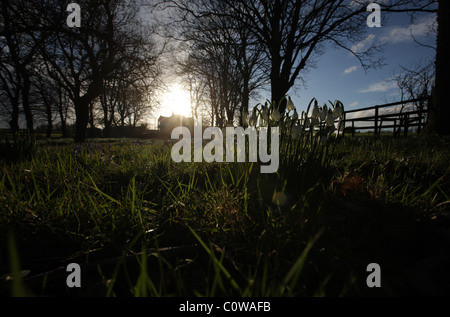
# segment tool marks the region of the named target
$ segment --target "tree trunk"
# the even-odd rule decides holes
[[[110,118],[107,108],[108,107],[106,105],[104,109],[104,136],[108,138],[111,136],[111,122],[109,118]]]
[[[289,84],[285,82],[278,76],[278,78],[271,78],[272,83],[271,85],[271,89],[272,101],[276,103],[275,104],[277,107],[279,104],[279,108],[281,114],[285,111],[287,105],[287,101],[285,97],[290,88]]]
[[[241,108],[240,110],[241,114],[239,117],[239,125],[242,126],[243,126],[242,116],[243,112],[249,113],[249,104],[250,94],[248,86],[248,81],[249,80],[245,79],[244,84],[242,96],[242,103]]]
[[[272,100],[277,106],[281,102],[279,109],[281,113],[285,111],[287,103],[285,97],[287,93],[291,87],[288,80],[282,77],[281,68],[282,63],[279,51],[275,50],[272,54],[276,58],[272,57],[272,67],[270,79],[271,81],[271,96]]]
[[[79,143],[84,142],[85,142],[88,123],[89,121],[89,101],[85,98],[81,97],[74,100],[76,116],[76,123],[75,142]]]
[[[95,128],[94,119],[94,106],[93,102],[90,102],[89,105],[89,124],[91,129],[94,129]]]
[[[86,136],[87,128],[90,118],[90,112],[91,106],[90,106],[94,99],[98,97],[102,93],[103,85],[103,79],[100,75],[96,74],[93,81],[89,87],[85,95],[75,98],[74,103],[75,110],[76,116],[76,123],[75,142],[80,143],[85,142]],[[79,95],[79,87],[77,90]]]
[[[46,138],[50,138],[52,133],[53,128],[52,111],[50,104],[47,104],[46,107],[47,123]]]
[[[27,129],[30,134],[34,134],[34,127],[33,116],[29,99],[29,95],[31,87],[31,84],[30,79],[28,74],[26,74],[26,69],[21,70],[24,81],[24,83],[22,89],[22,103],[25,115],[27,125]]]
[[[19,98],[15,98],[15,99],[12,103],[12,112],[11,121],[9,122],[11,130],[15,133],[17,133],[19,130]]]
[[[68,134],[67,136],[66,120],[62,115],[60,116],[61,122],[61,126],[62,136],[63,138],[67,138]]]
[[[67,135],[66,122],[66,116],[64,113],[62,102],[63,102],[61,97],[59,100],[58,111],[60,119],[61,127],[62,137],[65,138],[69,135]]]
[[[282,35],[285,30],[280,29],[280,21],[282,14],[282,8],[281,1],[276,1],[274,7],[274,13],[270,24],[271,26],[271,45],[270,52],[272,61],[270,78],[271,82],[271,101],[277,105],[281,102],[279,110],[280,112],[284,112],[287,102],[283,100],[285,96],[291,87],[289,84],[289,74],[284,74],[283,64],[288,62],[285,57],[283,61],[281,49],[283,45],[282,44]]]
[[[450,72],[450,61],[448,57],[450,53],[450,48],[446,43],[450,35],[450,1],[439,0],[438,19],[437,51],[436,56],[436,71],[435,86],[432,93],[431,102],[429,106],[429,113],[426,131],[430,133],[436,133],[442,135],[450,135],[450,124],[447,122],[450,117],[450,107],[447,100],[447,94],[450,89],[449,85],[450,81],[446,77]]]

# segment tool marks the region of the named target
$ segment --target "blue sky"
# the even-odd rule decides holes
[[[434,60],[435,50],[418,45],[411,35],[411,32],[419,43],[436,46],[436,34],[428,31],[436,18],[434,14],[427,14],[417,15],[412,24],[409,15],[397,13],[389,15],[388,20],[384,21],[380,28],[368,28],[366,43],[373,41],[380,41],[384,44],[384,50],[379,53],[384,59],[385,66],[379,69],[364,70],[357,58],[353,56],[346,50],[330,48],[321,56],[317,60],[316,67],[306,74],[306,87],[300,85],[290,92],[298,111],[305,110],[311,99],[315,97],[320,105],[337,99],[343,102],[346,110],[357,109],[400,100],[399,90],[391,77],[400,71],[400,65],[407,66],[420,60],[425,61]],[[355,45],[364,46],[364,41]]]

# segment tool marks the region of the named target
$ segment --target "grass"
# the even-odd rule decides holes
[[[160,141],[112,140],[75,145],[69,142],[40,141],[33,158],[1,163],[0,190],[0,284],[3,295],[138,296],[314,296],[449,295],[450,234],[448,217],[450,194],[449,141],[435,138],[359,138],[347,138],[309,152],[306,147],[282,148],[282,164],[277,174],[260,174],[256,163],[173,163],[170,155],[171,143]],[[65,266],[73,262],[81,264],[84,278],[82,289],[68,289],[65,285]],[[383,273],[382,289],[370,289],[365,285],[368,263],[379,263]]]

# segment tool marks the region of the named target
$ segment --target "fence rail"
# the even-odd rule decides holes
[[[430,97],[426,97],[374,106],[360,109],[345,111],[344,114],[344,121],[345,127],[343,135],[350,133],[354,136],[357,130],[372,130],[375,135],[379,135],[382,129],[392,129],[394,136],[398,136],[403,131],[405,137],[408,133],[408,129],[416,127],[419,133],[423,128],[426,122]],[[402,105],[400,111],[391,113],[381,113],[388,108]],[[370,111],[374,111],[374,115],[358,116],[358,113],[367,112]],[[364,126],[356,126],[355,122],[372,123]],[[414,110],[406,109],[410,104],[414,104]],[[357,114],[355,115],[349,118],[350,114]]]

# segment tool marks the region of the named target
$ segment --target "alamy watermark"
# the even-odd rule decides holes
[[[381,27],[381,6],[375,3],[372,3],[367,6],[367,11],[372,12],[367,18],[367,26],[371,28],[376,27]]]
[[[70,13],[67,19],[67,26],[72,27],[77,27],[77,28],[81,27],[81,8],[79,4],[75,3],[70,3],[67,7],[66,11]],[[376,27],[381,27],[381,6],[376,3],[370,3],[367,7],[367,11],[372,13],[367,17],[367,26],[371,28]]]
[[[81,26],[81,8],[79,4],[75,3],[70,3],[67,7],[66,11],[70,13],[67,18],[66,22],[68,27],[72,27],[71,28],[75,27],[80,28]]]
[[[249,162],[257,162],[259,153],[259,162],[269,164],[260,166],[261,173],[273,173],[277,172],[279,165],[279,152],[280,134],[279,127],[261,127],[257,129],[251,126],[245,129],[242,127],[227,127],[223,130],[217,127],[209,127],[204,130],[200,123],[194,124],[194,137],[191,136],[191,130],[186,127],[178,127],[173,130],[171,136],[173,140],[181,138],[172,148],[171,155],[173,161],[177,163],[182,162],[192,162],[192,139],[194,143],[194,149],[193,162],[200,162],[204,161],[209,163],[216,162],[224,162],[224,155],[226,162],[246,162],[247,151]],[[206,144],[203,148],[203,140],[212,140]],[[226,139],[224,144],[224,133]],[[270,154],[269,151],[269,142],[270,144]],[[248,138],[248,147],[246,141]]]
[[[71,263],[66,267],[66,272],[70,272],[66,279],[66,285],[70,288],[80,288],[81,286],[81,268],[79,264],[75,263]]]
[[[366,283],[369,288],[380,288],[381,286],[381,268],[379,264],[375,263],[370,263],[367,267],[366,271],[371,273],[367,276],[366,281]]]

